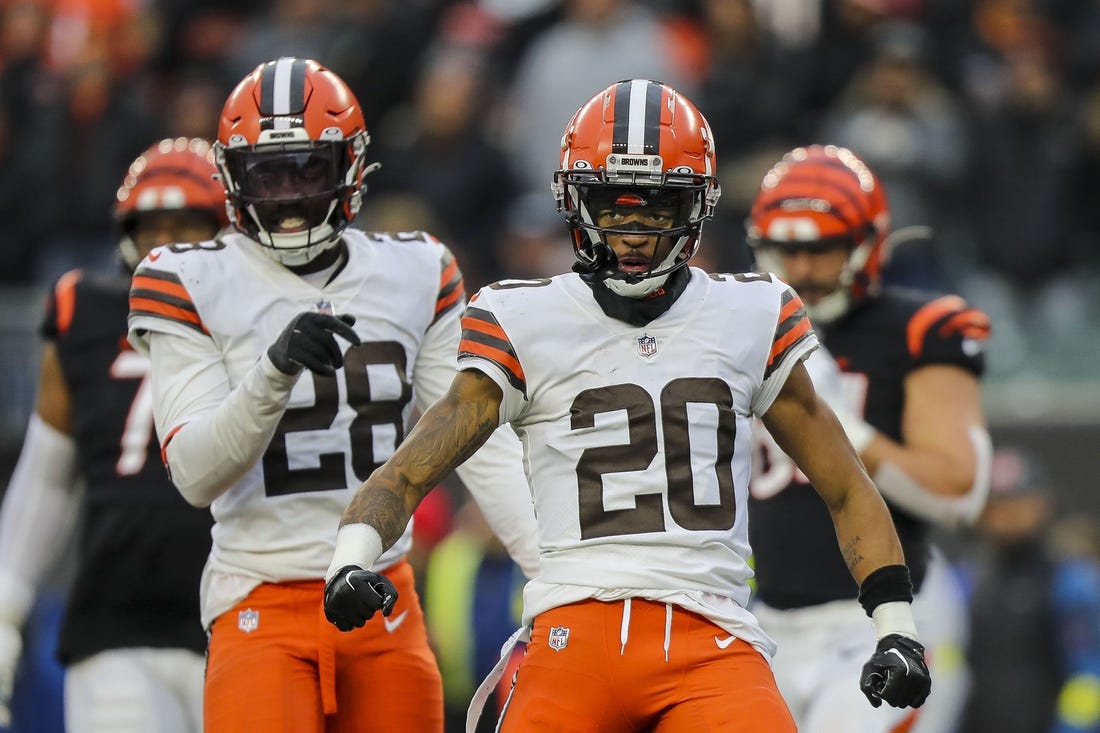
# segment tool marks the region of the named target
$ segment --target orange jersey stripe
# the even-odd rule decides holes
[[[131,296],[129,303],[131,312],[156,316],[179,322],[196,329],[205,334],[210,335],[197,313],[188,309],[168,304],[155,300],[138,296]]]
[[[79,270],[73,270],[64,274],[59,280],[55,288],[54,295],[56,306],[58,334],[65,334],[71,325],[75,312],[75,287],[82,277],[83,273]]]
[[[152,290],[189,302],[193,302],[189,293],[181,283],[164,280],[139,274],[134,275],[131,286],[132,290]]]
[[[525,376],[520,364],[515,356],[503,350],[463,338],[459,344],[459,353],[467,353],[488,359],[504,368],[519,382],[525,385]]]
[[[466,314],[461,320],[461,327],[464,331],[469,330],[477,331],[504,341],[508,341],[508,337],[502,328],[498,324],[489,322]]]
[[[460,300],[464,295],[463,281],[459,280],[457,286],[447,294],[441,292],[436,304],[435,313],[437,316]]]
[[[909,352],[912,357],[916,357],[920,355],[923,349],[923,341],[929,329],[937,322],[949,314],[966,308],[966,302],[958,295],[947,295],[936,299],[923,306],[911,317],[907,326],[907,343]]]
[[[451,281],[455,279],[455,276],[458,270],[458,262],[452,258],[441,274],[439,284],[439,290],[444,290]]]
[[[772,366],[785,351],[790,346],[804,336],[811,330],[812,326],[808,317],[802,316],[801,320],[796,324],[782,336],[774,341],[768,360],[768,366]]]
[[[778,323],[782,324],[788,318],[799,310],[804,308],[804,304],[799,297],[794,296],[782,306],[778,319]]]

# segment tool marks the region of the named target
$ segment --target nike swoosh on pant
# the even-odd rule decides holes
[[[407,609],[397,616],[392,618],[383,617],[383,620],[386,631],[390,633],[394,632],[404,621],[409,611]]]
[[[716,644],[720,649],[725,649],[731,645],[735,641],[737,637],[732,635],[725,639],[721,639],[715,635],[714,639]]]

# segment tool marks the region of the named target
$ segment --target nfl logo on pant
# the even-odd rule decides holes
[[[559,626],[550,628],[549,635],[548,644],[550,648],[556,651],[562,651],[567,645],[570,631],[569,628]]]
[[[238,621],[238,628],[245,633],[250,633],[258,628],[259,612],[249,608],[239,612]]]

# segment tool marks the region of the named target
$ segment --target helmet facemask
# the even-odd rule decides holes
[[[674,271],[685,266],[698,249],[703,220],[712,216],[718,188],[712,177],[698,175],[691,171],[681,175],[660,173],[659,157],[654,156],[656,170],[654,174],[608,174],[607,170],[595,172],[584,166],[555,172],[553,189],[558,200],[558,208],[567,220],[577,261],[573,270],[601,281],[614,292],[625,297],[643,298],[659,290]],[[631,272],[620,269],[618,258],[607,240],[608,236],[636,234],[640,232],[674,240],[667,254],[656,261],[662,249],[659,242],[652,261],[642,270]],[[614,212],[631,221],[600,225],[600,212]],[[651,216],[657,210],[670,221],[664,226]],[[643,216],[630,216],[633,209],[643,212]],[[613,164],[615,156],[609,156],[608,163]]]
[[[358,133],[349,140],[314,141],[309,140],[226,147],[218,146],[217,158],[231,206],[237,211],[236,222],[243,232],[266,248],[267,253],[285,265],[296,266],[308,263],[322,251],[335,245],[340,235],[360,210],[363,177],[373,166],[365,171],[363,154],[369,140],[365,133]]]

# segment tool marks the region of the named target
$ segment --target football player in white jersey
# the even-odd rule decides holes
[[[200,584],[203,622],[210,632],[204,708],[207,733],[250,731],[308,733],[361,730],[365,722],[384,730],[442,731],[441,679],[427,637],[406,554],[412,538],[408,521],[386,554],[373,557],[371,567],[402,592],[393,614],[349,635],[337,633],[322,616],[323,577],[334,547],[338,521],[356,486],[388,458],[402,440],[414,405],[424,408],[444,393],[455,371],[464,293],[462,274],[447,246],[425,233],[379,234],[348,227],[360,207],[368,141],[360,105],[341,78],[311,59],[283,58],[261,64],[240,82],[224,103],[215,150],[233,231],[203,243],[156,248],[142,261],[131,284],[129,337],[139,350],[150,353],[154,412],[164,460],[178,489],[193,505],[210,506],[215,520],[212,549]],[[536,573],[535,523],[517,438],[505,429],[463,466],[460,475],[516,561],[530,577]]]
[[[806,362],[817,393],[834,409],[889,507],[909,567],[915,593],[914,614],[937,686],[921,710],[869,709],[844,682],[844,670],[856,670],[875,641],[863,624],[857,589],[836,546],[830,515],[811,485],[762,429],[756,431],[749,507],[757,586],[753,609],[762,626],[780,645],[772,667],[802,733],[892,733],[941,733],[954,730],[966,693],[968,676],[961,655],[966,633],[962,596],[943,557],[931,546],[929,534],[934,523],[951,528],[971,523],[980,515],[987,494],[991,449],[981,409],[979,378],[983,368],[983,343],[989,332],[989,317],[954,295],[882,287],[880,273],[888,253],[889,207],[881,182],[859,156],[842,147],[815,145],[790,150],[765,176],[752,209],[748,235],[760,265],[784,278],[804,300],[824,347]],[[788,531],[800,537],[797,548],[786,539]]]
[[[913,624],[909,575],[888,513],[829,408],[817,398],[801,361],[818,343],[800,300],[788,286],[768,274],[712,275],[686,266],[719,196],[714,141],[706,121],[690,101],[663,83],[634,78],[613,84],[583,105],[566,126],[553,189],[571,230],[577,262],[575,272],[543,280],[498,282],[479,291],[465,311],[458,373],[445,397],[430,408],[398,451],[362,485],[344,515],[326,586],[325,614],[340,629],[356,628],[378,610],[389,614],[395,589],[367,568],[397,541],[420,498],[502,423],[511,423],[523,441],[539,531],[540,574],[524,588],[524,615],[530,642],[502,714],[498,731],[795,731],[767,662],[775,648],[749,611],[747,500],[751,419],[758,414],[814,482],[832,513],[839,542],[881,641],[859,680],[873,704],[921,705],[931,685]],[[476,703],[467,724],[476,725]]]

